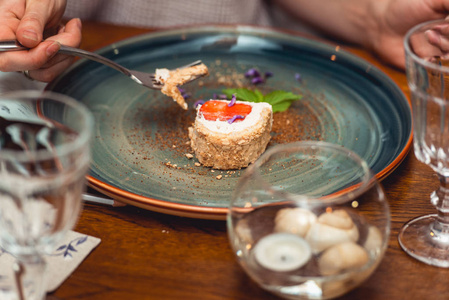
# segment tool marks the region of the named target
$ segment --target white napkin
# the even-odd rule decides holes
[[[47,292],[51,292],[57,289],[81,263],[88,255],[91,251],[97,247],[101,240],[95,237],[71,231],[70,230],[52,254],[45,257],[47,264],[47,272],[46,276],[47,286]],[[0,292],[4,287],[8,287],[14,286],[14,279],[13,264],[15,260],[14,257],[0,248]]]

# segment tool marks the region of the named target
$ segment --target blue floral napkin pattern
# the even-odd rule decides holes
[[[47,273],[46,277],[47,285],[47,292],[51,292],[55,290],[66,280],[88,255],[94,249],[98,246],[101,240],[95,237],[90,236],[72,231],[69,231],[63,240],[53,253],[45,257],[47,262]],[[12,269],[13,267],[14,259],[11,255],[0,248],[0,288],[7,285],[12,287],[14,284],[14,274]]]

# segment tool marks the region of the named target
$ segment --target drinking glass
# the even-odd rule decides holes
[[[3,286],[2,291],[9,299],[28,300],[42,300],[46,294],[45,276],[46,264],[43,255],[52,252],[57,243],[66,232],[74,226],[81,208],[81,198],[85,185],[85,177],[90,161],[90,143],[93,126],[93,117],[84,105],[65,95],[48,92],[32,91],[18,91],[0,96],[0,247],[16,258],[14,273],[15,286],[8,290]],[[0,295],[1,300],[7,297]]]
[[[342,295],[359,285],[371,275],[381,260],[387,246],[390,228],[390,217],[388,204],[383,190],[365,161],[353,152],[339,145],[314,141],[305,141],[271,147],[253,164],[246,169],[238,183],[231,200],[227,221],[229,241],[240,264],[250,277],[263,288],[279,296],[289,299],[331,299]]]
[[[449,50],[447,42],[449,26],[449,21],[439,20],[421,24],[411,29],[405,37],[406,70],[408,83],[411,93],[414,128],[414,153],[418,160],[430,166],[439,178],[440,187],[430,195],[430,201],[435,207],[437,213],[418,217],[405,224],[399,233],[398,240],[403,250],[413,257],[425,263],[441,267],[449,267],[449,129],[449,65]]]

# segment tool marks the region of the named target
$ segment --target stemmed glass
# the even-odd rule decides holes
[[[280,145],[270,148],[253,164],[246,169],[237,185],[231,201],[227,221],[230,243],[241,265],[251,278],[263,288],[279,296],[289,299],[331,299],[342,295],[359,285],[372,274],[382,258],[389,239],[390,217],[388,204],[383,190],[365,161],[351,151],[339,145],[314,141],[304,141],[285,145]]]
[[[449,21],[439,20],[421,24],[411,29],[407,34],[404,41],[406,60],[406,70],[408,83],[411,93],[414,127],[414,153],[418,160],[430,166],[438,176],[440,183],[440,187],[430,195],[431,202],[435,207],[438,213],[418,217],[405,224],[399,234],[398,240],[403,250],[413,257],[428,264],[443,267],[449,267],[449,129],[449,48],[447,42],[449,26]]]
[[[84,105],[65,95],[48,92],[32,91],[20,91],[0,96],[0,247],[16,258],[14,269],[15,286],[9,290],[2,286],[2,292],[10,299],[29,300],[42,300],[46,294],[45,277],[46,262],[42,255],[52,252],[58,241],[75,223],[81,209],[81,198],[85,185],[85,177],[90,161],[90,141],[93,128],[93,117]],[[7,297],[0,295],[2,299]]]

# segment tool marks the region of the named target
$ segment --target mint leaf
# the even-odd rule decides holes
[[[294,100],[288,100],[290,101],[286,101],[280,102],[276,104],[272,104],[272,107],[273,113],[276,112],[282,112],[287,110],[291,105]]]
[[[258,101],[256,102],[264,102],[265,100],[264,101],[264,96],[259,90],[255,89],[254,92],[257,96]]]
[[[265,95],[264,100],[272,105],[273,105],[284,102],[285,101],[289,102],[301,99],[302,97],[301,95],[297,95],[290,92],[288,92],[280,90],[276,90]]]
[[[223,90],[223,93],[228,97],[226,98],[231,99],[233,94],[236,94],[237,99],[239,100],[251,102],[261,102],[261,99],[263,99],[263,95],[259,92],[257,90],[257,92],[247,89],[241,88],[237,88],[235,89],[227,89]]]
[[[258,89],[253,90],[255,91],[244,88],[235,88],[231,89],[226,89],[222,92],[230,99],[234,93],[236,96],[237,100],[252,102],[266,102],[272,105],[273,113],[278,112],[282,112],[288,109],[294,100],[295,101],[301,99],[303,95],[298,95],[293,93],[281,90],[276,90],[265,95],[262,94]]]

